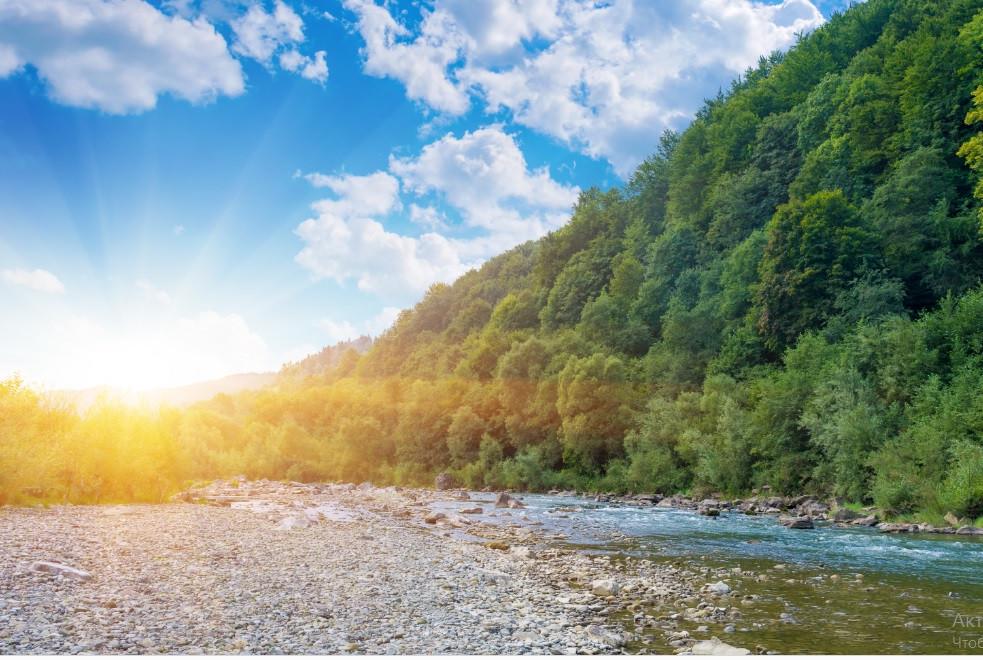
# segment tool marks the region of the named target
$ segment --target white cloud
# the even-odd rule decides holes
[[[297,73],[305,78],[322,84],[328,78],[328,70],[325,51],[317,51],[313,58],[305,56],[295,50],[289,50],[282,53],[279,58],[280,67],[285,70]]]
[[[554,180],[546,168],[530,170],[520,149],[513,138],[499,126],[489,126],[465,133],[460,139],[449,134],[426,146],[417,158],[390,158],[390,171],[400,177],[405,188],[419,194],[438,192],[453,206],[461,211],[467,224],[484,229],[493,234],[512,236],[513,244],[539,236],[565,222],[579,192],[576,187],[562,185]]]
[[[387,330],[395,321],[402,309],[396,307],[386,306],[374,316],[358,324],[343,320],[323,319],[317,322],[317,326],[325,332],[327,344],[335,344],[340,342],[353,340],[365,335],[377,337]]]
[[[306,244],[295,259],[317,277],[333,279],[340,283],[354,280],[360,289],[385,296],[418,295],[434,282],[449,282],[494,254],[529,239],[538,237],[565,222],[580,190],[557,183],[546,169],[530,170],[514,138],[495,125],[466,133],[460,138],[448,135],[425,147],[416,158],[390,158],[389,172],[377,172],[367,176],[310,174],[303,176],[314,186],[328,188],[335,196],[313,204],[317,216],[302,223],[295,231]],[[439,195],[461,214],[469,237],[447,236],[451,229],[434,207],[409,204],[408,219],[428,229],[418,237],[391,231],[382,222],[405,208],[400,195],[400,182],[407,195]]]
[[[365,42],[365,69],[369,74],[392,77],[405,84],[408,96],[444,113],[461,114],[469,108],[471,96],[481,99],[487,112],[508,111],[516,122],[556,138],[590,156],[607,159],[624,176],[655,147],[663,128],[685,121],[707,96],[757,62],[758,56],[792,45],[796,33],[811,30],[824,21],[812,0],[786,0],[777,6],[749,0],[682,0],[678,2],[644,2],[621,0],[599,3],[592,0],[485,0],[435,0],[415,32],[400,23],[384,8],[369,0],[347,0],[346,7],[357,15],[359,30]]]
[[[27,65],[33,66],[46,84],[52,98],[64,104],[99,109],[112,113],[143,111],[154,107],[160,94],[170,94],[195,103],[209,101],[220,95],[235,96],[244,92],[244,80],[239,62],[229,54],[225,40],[210,23],[200,17],[192,20],[176,15],[168,16],[141,0],[4,0],[0,5],[0,76],[9,75]]]
[[[428,12],[423,20],[420,37],[412,38],[409,30],[397,22],[386,9],[369,0],[344,0],[344,6],[358,15],[358,28],[365,42],[365,72],[374,76],[396,78],[404,84],[409,98],[421,101],[440,111],[459,114],[467,110],[469,103],[467,93],[445,75],[447,67],[459,58],[462,46],[461,37],[445,12]]]
[[[5,269],[0,274],[4,282],[11,285],[22,287],[48,294],[62,294],[65,290],[63,283],[51,272],[41,269],[28,270],[24,269]]]
[[[253,4],[245,14],[230,23],[236,38],[232,48],[237,53],[269,64],[275,52],[280,48],[304,41],[303,21],[289,6],[277,0],[272,12],[267,12],[261,4]]]

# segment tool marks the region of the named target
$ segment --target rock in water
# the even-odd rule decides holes
[[[471,508],[460,509],[458,513],[465,514],[482,514],[484,510],[480,507],[473,507]]]
[[[814,529],[815,525],[812,519],[808,517],[783,517],[779,519],[780,524],[791,529]]]
[[[620,586],[614,579],[600,579],[593,581],[591,587],[594,594],[598,596],[614,596],[618,594],[620,590]]]
[[[447,490],[453,487],[454,484],[453,479],[448,473],[442,471],[435,479],[435,486],[436,490]]]
[[[691,652],[694,655],[726,655],[730,656],[745,655],[749,655],[750,651],[747,649],[736,647],[723,642],[716,637],[712,637],[709,641],[700,641],[693,645]]]
[[[91,579],[91,574],[85,571],[63,564],[45,561],[36,561],[31,564],[30,569],[33,572],[41,572],[73,579],[80,581],[86,581]]]
[[[525,508],[525,505],[517,499],[512,497],[507,492],[503,492],[498,495],[495,504],[496,508]]]
[[[720,595],[724,595],[730,593],[731,589],[728,584],[722,581],[712,584],[708,585],[707,590],[715,594]]]

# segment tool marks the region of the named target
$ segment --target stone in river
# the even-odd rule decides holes
[[[498,495],[495,504],[496,508],[523,508],[526,506],[518,500],[510,496],[508,493],[503,492]]]
[[[697,642],[691,649],[692,655],[749,655],[750,651],[747,649],[736,647],[723,642],[716,637],[712,637],[711,640]]]
[[[779,519],[780,524],[791,529],[812,529],[815,527],[812,519],[808,517],[783,517]]]
[[[833,520],[837,522],[846,522],[856,520],[862,518],[862,514],[852,510],[844,508],[836,510]]]
[[[459,509],[459,513],[464,514],[482,514],[484,510],[480,507],[474,507],[470,508]]]
[[[73,579],[80,581],[86,581],[91,579],[91,574],[85,571],[67,565],[54,562],[42,561],[36,561],[31,564],[30,569],[33,572],[41,572]]]

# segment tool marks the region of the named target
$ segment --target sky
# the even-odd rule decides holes
[[[434,282],[449,282],[497,253],[562,226],[582,189],[622,185],[656,145],[664,128],[682,129],[702,103],[766,53],[791,46],[797,36],[821,25],[844,2],[719,0],[427,0],[0,0],[0,379],[16,374],[33,385],[49,388],[174,386],[241,372],[270,370],[340,340],[382,332]]]

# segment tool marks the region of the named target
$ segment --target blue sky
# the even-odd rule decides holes
[[[700,102],[769,50],[789,47],[796,32],[812,30],[838,5],[797,0],[759,4],[743,0],[681,0],[672,3],[569,0],[441,0],[401,3],[366,0],[121,0],[0,0],[0,300],[6,321],[0,328],[0,378],[17,372],[30,382],[50,387],[175,385],[242,371],[269,369],[351,335],[378,333],[434,281],[449,281],[494,254],[562,225],[580,189],[621,184],[666,127],[683,128]]]

